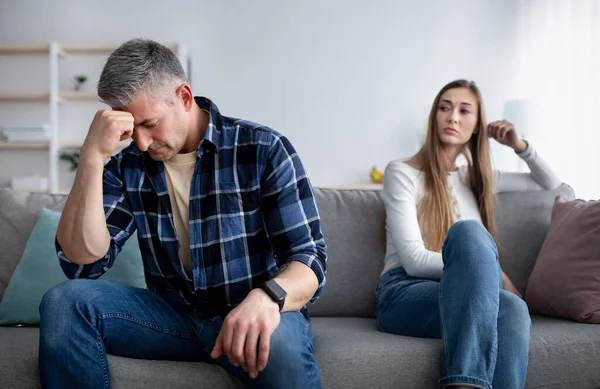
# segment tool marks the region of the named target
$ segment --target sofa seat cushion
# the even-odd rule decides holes
[[[140,360],[108,355],[111,378],[112,388],[117,389],[187,388],[191,389],[206,388],[238,388],[243,388],[241,383],[219,366],[198,362],[184,362],[149,360]],[[39,328],[32,328],[0,327],[0,389],[27,389],[40,388],[38,362],[38,348]]]
[[[323,388],[385,388],[438,389],[437,382],[440,377],[441,342],[437,340],[406,337],[378,332],[374,318],[340,318],[320,317],[312,319],[316,356],[323,380]],[[526,388],[547,389],[587,389],[600,387],[600,326],[538,316],[533,315],[529,366]],[[220,367],[203,363],[137,360],[108,355],[113,388],[191,388],[208,387],[217,389],[240,387],[239,383]],[[0,327],[0,387],[4,389],[23,388],[39,388],[37,357],[39,329],[35,328]]]
[[[38,346],[39,328],[28,328],[0,327],[0,387],[11,389],[24,388],[22,389],[40,388],[38,362]]]
[[[528,375],[526,388],[556,389],[561,388],[600,388],[600,325],[578,323],[566,320],[533,315],[530,346]]]
[[[313,328],[317,361],[323,377],[323,388],[387,388],[436,389],[441,373],[441,341],[437,340],[406,337],[377,332],[375,319],[359,318],[324,318],[313,318]],[[530,356],[526,388],[561,389],[583,389],[600,388],[600,326],[538,316],[532,316]]]
[[[441,370],[441,344],[440,340],[407,337],[389,334],[378,331],[375,319],[363,318],[343,318],[320,317],[312,319],[316,358],[323,380],[323,388],[349,389],[354,388],[400,388],[423,389],[440,388],[437,384]]]

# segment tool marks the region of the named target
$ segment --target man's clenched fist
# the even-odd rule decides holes
[[[83,145],[80,158],[89,161],[103,162],[110,157],[117,147],[119,142],[132,137],[134,126],[134,118],[129,112],[109,110],[99,110],[95,115]]]

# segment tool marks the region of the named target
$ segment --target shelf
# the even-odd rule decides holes
[[[61,143],[59,149],[60,150],[70,150],[79,149],[82,147],[82,143]]]
[[[36,92],[38,93],[0,93],[0,102],[28,102],[45,101],[49,101],[49,93],[42,93]]]
[[[49,101],[49,93],[42,92],[30,93],[0,93],[0,102],[36,102]],[[95,91],[82,91],[84,92],[64,90],[59,93],[60,98],[65,101],[100,101]]]
[[[89,43],[85,44],[73,43],[60,43],[58,46],[61,51],[66,54],[109,54],[121,45],[118,43]],[[10,45],[0,45],[0,55],[21,55],[25,54],[38,55],[48,55],[50,51],[49,44],[12,44]],[[177,54],[178,44],[166,44],[164,45]]]
[[[14,142],[0,141],[0,149],[17,150],[44,150],[49,148],[49,142]]]
[[[63,43],[58,45],[64,54],[110,54],[121,45],[118,43],[97,43],[79,44]],[[177,44],[166,44],[164,45],[173,51],[173,52],[177,53]]]
[[[59,149],[62,150],[72,150],[79,149],[82,147],[83,143],[73,142],[64,142],[66,143],[61,143]],[[119,151],[125,148],[130,144],[131,140],[126,140],[118,143],[118,145],[115,151]]]
[[[46,188],[38,188],[36,189],[32,189],[28,190],[28,192],[38,194],[48,194],[49,192],[50,191]]]
[[[16,45],[0,45],[0,55],[10,55],[33,54],[42,54],[46,55],[49,54],[49,44],[18,44]]]
[[[87,44],[83,43],[79,44],[67,43],[59,44],[59,48],[66,54],[109,54],[117,48],[120,44],[108,43],[91,43]]]
[[[59,94],[60,98],[66,101],[99,101],[99,97],[97,96],[96,92],[92,91],[61,91]]]
[[[17,150],[29,149],[38,150],[44,150],[49,148],[49,142],[16,142],[0,141],[0,149]],[[70,143],[61,143],[59,149],[62,150],[70,150],[79,149],[82,147],[82,143]],[[119,151],[130,145],[130,141],[124,141],[119,143],[115,151]]]

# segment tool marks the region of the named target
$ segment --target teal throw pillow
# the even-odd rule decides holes
[[[60,266],[55,247],[55,236],[61,213],[43,208],[40,212],[39,217],[30,235],[21,259],[10,280],[0,305],[0,325],[30,324],[35,325],[40,323],[39,306],[43,296],[48,290],[67,279]],[[142,259],[136,234],[128,240],[113,265],[101,278],[140,288],[146,288]]]

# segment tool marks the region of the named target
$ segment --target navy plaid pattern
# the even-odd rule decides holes
[[[152,160],[133,143],[111,159],[104,169],[103,184],[105,216],[111,237],[110,249],[104,257],[89,265],[78,265],[68,260],[56,241],[61,266],[68,278],[98,278],[111,267],[126,240],[137,230],[148,288],[176,304],[193,306],[201,312],[209,310],[224,313],[239,304],[253,288],[273,277],[282,264],[297,260],[310,267],[317,276],[319,287],[311,302],[315,301],[321,293],[326,281],[326,249],[313,191],[300,159],[288,139],[271,129],[248,121],[223,116],[209,99],[196,97],[196,103],[211,114],[206,134],[197,151],[198,159],[191,185],[189,212],[189,227],[193,280],[189,279],[182,266],[167,188],[163,163]]]

